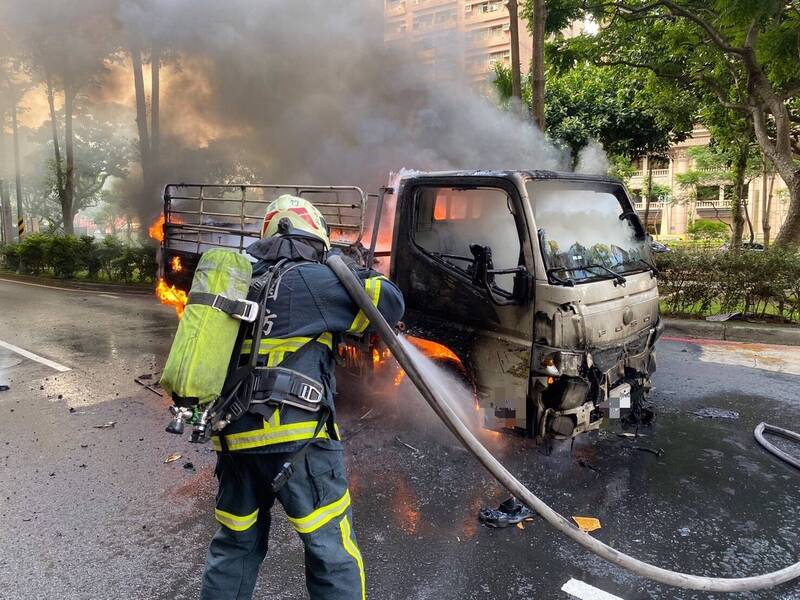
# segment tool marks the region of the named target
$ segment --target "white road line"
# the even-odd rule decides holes
[[[562,586],[561,590],[576,598],[583,600],[623,600],[619,597],[611,594],[590,585],[582,581],[572,578]]]
[[[44,288],[79,293],[97,295],[103,295],[112,297],[119,300],[119,297],[114,295],[101,292],[97,290],[61,287],[52,285],[47,285],[11,279],[0,278],[0,282],[5,282]],[[117,292],[129,296],[144,296],[144,294]]]
[[[28,282],[21,281],[10,279],[0,278],[0,281],[17,284],[38,287],[46,288],[72,292],[83,293],[97,293],[92,291],[71,288],[67,288],[55,286],[39,284]]]
[[[115,299],[121,299],[119,298],[121,297],[110,294],[104,293],[99,293],[98,295],[103,297]]]
[[[0,346],[31,360],[35,361],[61,372],[71,371],[71,368],[65,366],[40,356],[4,341],[0,340]]]

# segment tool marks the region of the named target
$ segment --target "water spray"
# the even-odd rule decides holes
[[[326,262],[340,280],[355,303],[362,310],[401,366],[429,405],[465,448],[469,450],[501,485],[556,529],[600,557],[635,574],[669,586],[713,592],[742,592],[768,589],[800,577],[800,561],[780,570],[755,576],[740,578],[724,578],[700,576],[682,573],[652,565],[618,551],[577,528],[564,517],[546,504],[527,488],[488,451],[461,420],[445,396],[433,387],[423,378],[420,370],[393,330],[367,296],[361,283],[338,256],[330,255]]]

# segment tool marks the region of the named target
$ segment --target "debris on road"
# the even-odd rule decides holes
[[[603,472],[601,470],[583,459],[578,458],[577,461],[578,465],[584,468],[586,468],[595,472],[599,473]]]
[[[192,462],[186,462],[185,464],[184,462],[183,468],[187,470],[194,470],[194,466]]]
[[[599,519],[592,517],[572,516],[573,521],[575,522],[581,531],[588,533],[597,530],[601,528],[601,524]]]
[[[107,429],[115,427],[116,421],[109,421],[101,425],[97,425],[93,427],[95,428],[100,429]]]
[[[704,319],[707,321],[714,322],[723,322],[741,317],[742,315],[741,311],[735,311],[737,312],[724,313],[713,315],[708,316]]]
[[[619,433],[615,434],[619,437],[628,438],[633,438],[648,437],[644,434],[627,432],[621,432],[623,433]]]
[[[10,390],[10,386],[3,384],[1,385],[0,386],[0,392],[6,391]]]
[[[727,419],[734,420],[739,419],[739,412],[732,410],[722,409],[711,407],[706,407],[693,412],[694,415],[700,418],[715,419],[713,418],[722,419]]]
[[[403,441],[397,436],[395,438],[397,442],[409,449],[416,454],[422,455],[422,452],[418,449],[411,445]]]
[[[532,521],[535,515],[530,509],[513,496],[498,505],[497,509],[487,508],[480,509],[479,514],[479,520],[483,525],[494,528],[505,528],[516,524],[520,529],[524,529],[523,522]]]
[[[168,456],[163,460],[164,464],[170,463],[176,461],[182,457],[183,456],[179,453],[173,453]]]
[[[164,395],[160,388],[160,386],[157,382],[153,384],[148,382],[153,381],[156,377],[156,375],[160,375],[160,373],[147,373],[134,378],[134,381],[138,384],[144,387],[150,391],[161,397]]]
[[[658,457],[664,456],[665,452],[662,448],[654,449],[642,446],[626,445],[624,447],[629,449],[646,452],[653,454]]]

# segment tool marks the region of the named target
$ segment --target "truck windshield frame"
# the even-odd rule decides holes
[[[526,186],[538,235],[540,250],[550,284],[569,286],[611,279],[617,284],[624,283],[624,276],[653,270],[651,253],[646,233],[622,185],[614,182],[588,179],[527,179]]]

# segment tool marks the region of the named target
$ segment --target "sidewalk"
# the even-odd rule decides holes
[[[154,295],[154,284],[121,284],[70,280],[19,274],[12,271],[0,269],[0,279],[4,279],[57,288],[64,288],[103,292],[110,293],[120,293],[142,295]]]
[[[670,336],[746,342],[753,342],[783,345],[800,346],[800,326],[752,323],[741,321],[713,322],[699,320],[664,318],[665,330],[663,335]]]

